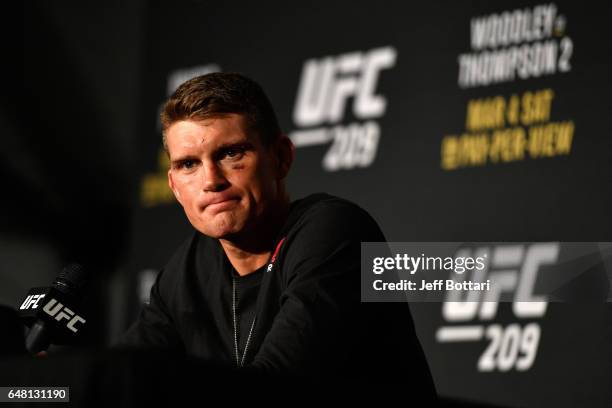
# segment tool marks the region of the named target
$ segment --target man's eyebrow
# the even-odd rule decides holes
[[[197,156],[189,154],[184,154],[186,155],[180,155],[177,157],[171,160],[171,164],[173,165],[180,164],[180,163],[185,161],[186,160],[196,160],[198,159]]]
[[[247,150],[252,150],[254,146],[252,142],[251,143],[248,139],[244,139],[239,141],[223,143],[216,148],[213,152],[213,156],[219,155],[229,149],[234,148],[241,148]]]
[[[253,146],[252,142],[245,138],[234,142],[229,142],[223,143],[216,148],[215,151],[219,151],[225,149],[233,147],[243,147],[250,148]]]

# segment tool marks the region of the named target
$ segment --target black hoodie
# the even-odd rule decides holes
[[[326,194],[320,193],[292,202],[287,220],[275,241],[270,262],[251,274],[241,277],[237,275],[218,241],[196,232],[179,248],[157,278],[151,291],[149,304],[144,306],[137,320],[119,341],[121,345],[157,347],[177,349],[210,361],[237,365],[237,360],[245,366],[271,373],[305,374],[357,382],[399,383],[427,397],[435,395],[429,369],[416,336],[408,305],[404,303],[360,303],[360,242],[381,242],[386,240],[377,224],[367,212],[351,202]],[[234,304],[237,327],[234,331]],[[248,348],[245,356],[244,349],[248,338]]]

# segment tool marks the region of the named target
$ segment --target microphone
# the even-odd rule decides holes
[[[79,307],[87,277],[81,265],[77,263],[69,263],[60,273],[49,287],[37,287],[30,290],[19,308],[19,313],[26,326],[30,328],[25,340],[25,347],[30,353],[34,354],[47,349],[50,344],[72,344],[76,342],[77,335],[82,328],[86,321],[82,313],[76,313]]]

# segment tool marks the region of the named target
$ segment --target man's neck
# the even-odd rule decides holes
[[[218,239],[232,265],[240,276],[243,276],[254,272],[267,263],[273,249],[275,238],[285,222],[288,214],[289,204],[288,200],[279,203],[269,208],[256,227],[242,236],[229,239]]]

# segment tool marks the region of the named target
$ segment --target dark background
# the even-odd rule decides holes
[[[294,199],[321,190],[356,201],[375,217],[390,241],[612,241],[612,201],[611,82],[610,9],[607,4],[556,2],[557,13],[565,16],[574,47],[570,72],[462,90],[457,86],[457,56],[470,50],[469,28],[472,17],[548,3],[526,2],[429,2],[425,3],[353,1],[333,3],[164,1],[138,2],[24,2],[23,11],[23,64],[16,96],[8,99],[3,115],[0,169],[4,183],[0,216],[1,302],[16,307],[30,287],[48,285],[64,264],[73,259],[87,264],[94,280],[89,299],[92,328],[87,341],[93,345],[110,344],[134,318],[152,277],[190,230],[179,206],[166,200],[152,205],[143,204],[143,180],[149,175],[163,174],[158,163],[161,141],[157,120],[158,108],[168,93],[168,78],[177,71],[194,68],[239,71],[257,80],[268,93],[287,133],[297,128],[292,116],[304,61],[392,45],[397,54],[395,66],[380,73],[375,93],[385,96],[388,109],[376,121],[382,130],[376,158],[370,167],[326,172],[320,164],[328,146],[300,147],[287,184]],[[487,343],[441,344],[435,341],[435,330],[443,323],[439,304],[412,305],[418,332],[442,396],[509,406],[605,406],[610,399],[609,379],[612,374],[612,311],[609,304],[582,305],[550,304],[546,315],[536,320],[543,330],[536,362],[528,372],[477,372],[475,363]],[[439,164],[442,136],[463,132],[466,104],[472,98],[519,93],[547,88],[555,90],[551,121],[572,120],[576,127],[570,155],[444,171]],[[496,323],[524,322],[512,315],[510,305],[502,304]],[[361,121],[352,114],[350,99],[341,125]]]

